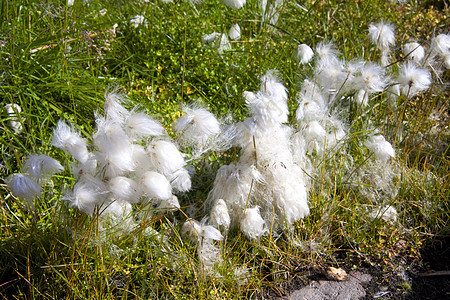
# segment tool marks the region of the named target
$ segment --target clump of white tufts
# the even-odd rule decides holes
[[[184,115],[176,121],[175,130],[179,135],[180,143],[186,146],[196,146],[201,149],[208,148],[213,138],[221,132],[220,123],[214,115],[204,108],[198,107],[197,105],[184,108]]]
[[[228,210],[226,203],[223,199],[218,199],[215,203],[210,213],[210,217],[209,220],[210,224],[227,229],[230,227],[231,220],[229,215]]]
[[[130,116],[126,119],[125,125],[125,129],[128,136],[135,138],[135,139],[152,137],[159,136],[163,135],[165,132],[164,128],[160,124],[144,113],[140,112],[141,113],[135,113]]]
[[[300,44],[297,48],[296,58],[299,62],[301,64],[305,64],[309,62],[310,62],[314,55],[314,51],[308,45],[304,44]]]
[[[130,20],[130,24],[136,28],[140,26],[141,25],[146,25],[146,21],[144,16],[138,14],[136,15],[135,15],[133,19]]]
[[[12,103],[14,104],[6,104],[5,107],[6,114],[9,116],[10,120],[8,121],[8,125],[12,128],[15,133],[19,133],[23,130],[22,124],[20,121],[20,114],[22,110],[20,106],[18,104]]]
[[[160,200],[168,200],[172,198],[172,190],[169,182],[165,176],[157,172],[150,171],[145,173],[141,181],[142,187],[144,191],[150,198]]]
[[[425,51],[424,49],[419,43],[415,42],[408,42],[410,43],[405,43],[402,47],[403,55],[407,58],[405,59],[411,60],[417,63],[421,62],[425,56]]]
[[[383,22],[378,23],[369,25],[369,37],[374,45],[381,50],[381,62],[382,66],[387,66],[389,63],[391,49],[390,48],[395,45],[395,37],[394,26],[391,24]]]
[[[268,230],[266,224],[264,220],[261,216],[259,211],[259,207],[255,207],[251,208],[246,209],[242,218],[240,222],[240,229],[248,238],[253,239],[257,239],[264,235]]]
[[[75,132],[73,128],[68,126],[65,122],[60,120],[57,124],[56,128],[54,129],[53,136],[51,143],[54,146],[73,156],[77,160],[82,163],[86,162],[89,157],[89,154],[87,148],[86,140],[79,135],[79,133]]]
[[[241,29],[238,23],[234,23],[230,28],[228,32],[228,37],[229,35],[230,39],[236,41],[240,39],[241,37]]]
[[[287,93],[286,89],[280,81],[275,71],[271,70],[261,77],[260,91],[256,94],[248,92],[244,95],[251,117],[247,124],[249,125],[251,134],[259,136],[269,128],[280,125],[283,123],[287,122],[289,112],[287,104]]]
[[[78,182],[74,184],[73,190],[67,193],[63,199],[69,201],[71,207],[75,207],[79,210],[91,216],[92,216],[94,212],[101,213],[108,203],[107,203],[109,192],[104,182],[92,176],[88,175],[84,175]]]
[[[10,191],[16,196],[24,200],[31,206],[34,198],[40,195],[41,191],[41,187],[38,183],[28,176],[24,174],[17,173],[8,177],[5,181]]]
[[[221,0],[224,4],[232,8],[239,9],[243,7],[244,4],[245,6],[246,0]]]
[[[138,203],[141,197],[142,193],[141,189],[135,180],[122,176],[117,176],[108,181],[108,185],[109,189],[112,193],[116,199],[120,199],[132,203]]]
[[[182,235],[186,238],[190,239],[192,242],[197,244],[197,252],[199,256],[201,262],[204,267],[209,268],[213,267],[217,262],[221,261],[220,250],[215,246],[214,241],[219,241],[223,240],[223,236],[217,229],[212,226],[204,224],[192,219],[188,219],[183,225],[181,231]]]
[[[230,43],[226,34],[218,33],[219,32],[214,32],[212,33],[203,35],[203,43],[217,49],[218,53],[221,54],[225,51],[229,51],[233,49],[232,48],[231,43]]]
[[[97,118],[97,130],[93,136],[94,145],[100,150],[95,154],[99,167],[105,178],[112,178],[118,176],[124,175],[130,172],[134,171],[135,167],[133,159],[132,144],[125,132],[120,125],[110,120],[102,118]]]
[[[428,89],[431,84],[431,75],[427,70],[419,68],[413,63],[408,61],[404,63],[400,66],[399,74],[397,78],[402,94],[410,98]]]
[[[152,165],[153,169],[161,173],[166,176],[172,174],[180,169],[184,167],[185,163],[182,153],[180,152],[175,144],[169,141],[161,140],[157,141],[154,141],[149,144],[146,149],[149,156],[151,165]]]
[[[397,221],[397,216],[398,214],[396,209],[392,206],[383,206],[385,207],[380,207],[376,210],[375,210],[370,213],[370,217],[373,219],[381,218],[386,222],[393,224]]]
[[[365,142],[366,147],[374,153],[377,160],[381,162],[385,163],[391,158],[395,157],[395,151],[390,143],[387,141],[385,139],[382,135],[375,135],[371,137]]]
[[[25,161],[23,166],[22,171],[30,175],[34,179],[38,181],[50,177],[64,169],[60,163],[56,160],[46,155],[29,155]]]

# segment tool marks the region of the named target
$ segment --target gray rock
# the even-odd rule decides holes
[[[311,282],[309,285],[294,292],[290,295],[289,299],[294,300],[327,300],[331,299],[336,300],[356,300],[365,297],[366,293],[364,287],[360,284],[369,282],[372,278],[370,275],[359,272],[349,272],[349,281],[332,281],[320,280]]]

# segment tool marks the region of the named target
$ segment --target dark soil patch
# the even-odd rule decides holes
[[[423,259],[423,266],[418,269],[418,273],[413,277],[411,293],[410,294],[411,299],[450,299],[450,237],[447,236],[439,239],[435,239],[431,245],[423,249],[421,252]]]

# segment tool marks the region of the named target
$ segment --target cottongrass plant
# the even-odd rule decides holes
[[[14,195],[24,200],[28,209],[32,209],[34,206],[34,200],[40,196],[43,183],[55,174],[61,172],[63,169],[62,165],[56,160],[46,155],[29,155],[26,159],[23,165],[22,170],[23,173],[18,173],[11,175],[5,180],[8,187]]]
[[[111,226],[121,226],[125,233],[139,226],[136,220],[142,222],[153,214],[153,211],[166,212],[177,210],[180,206],[178,200],[174,193],[188,191],[191,186],[190,173],[184,168],[186,163],[183,155],[175,144],[171,142],[163,127],[149,116],[135,109],[129,110],[123,106],[128,99],[114,91],[105,94],[104,115],[96,113],[96,130],[92,135],[93,145],[88,145],[87,140],[74,130],[72,126],[60,120],[55,129],[51,144],[71,155],[75,160],[72,166],[72,171],[77,181],[71,190],[67,192],[64,198],[69,204],[90,216],[99,215],[101,228]],[[136,203],[144,211],[133,212],[133,207]]]
[[[20,114],[22,110],[20,106],[17,104],[13,103],[13,104],[10,103],[5,105],[4,110],[5,108],[6,113],[10,118],[9,122],[8,120],[8,125],[12,128],[14,133],[19,133],[22,131],[23,127],[21,122],[20,121]]]
[[[390,60],[391,49],[395,44],[395,32],[393,24],[387,23],[382,21],[375,24],[370,24],[369,29],[369,37],[372,42],[381,52],[381,59],[380,57],[381,65],[385,67],[388,65]]]

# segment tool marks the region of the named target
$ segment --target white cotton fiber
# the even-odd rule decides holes
[[[236,41],[240,39],[241,37],[241,29],[238,23],[234,23],[230,28],[228,32],[228,34],[231,40],[235,40]]]
[[[377,160],[381,162],[385,163],[391,158],[395,157],[395,151],[390,143],[387,141],[385,139],[382,135],[376,135],[371,137],[365,142],[366,147],[374,153]]]
[[[22,171],[29,174],[33,179],[38,180],[50,177],[56,173],[60,172],[64,169],[60,163],[56,160],[46,155],[31,155],[27,157],[24,163]]]
[[[168,175],[168,179],[172,187],[175,191],[184,192],[188,192],[191,188],[191,180],[189,172],[184,168],[182,168]]]
[[[174,143],[168,141],[161,140],[157,141],[154,141],[149,144],[146,149],[149,156],[152,167],[159,172],[165,175],[168,175],[182,168],[185,164],[183,156]]]
[[[147,193],[148,197],[159,200],[167,200],[172,198],[172,195],[170,183],[165,176],[156,172],[150,171],[145,173],[141,181],[143,190]]]
[[[184,114],[181,118],[177,120],[175,127],[175,131],[180,135],[181,140],[189,146],[196,144],[205,144],[209,138],[220,133],[220,125],[218,120],[214,115],[204,108],[192,107],[184,107]]]
[[[82,137],[64,122],[60,120],[57,124],[56,128],[54,129],[53,136],[51,143],[54,146],[73,156],[77,161],[84,163],[89,157],[89,155],[86,144],[86,140]]]
[[[151,117],[144,113],[140,112],[141,113],[135,113],[131,115],[126,119],[125,124],[125,128],[127,135],[133,138],[143,138],[155,136],[159,136],[164,135],[165,131],[161,124],[152,119]]]
[[[157,209],[160,210],[165,211],[163,212],[175,211],[179,209],[180,209],[180,205],[178,199],[174,194],[172,197],[172,198],[166,200],[162,200],[160,204],[158,205]]]
[[[227,230],[230,226],[231,221],[227,206],[224,200],[222,199],[218,199],[215,203],[210,213],[210,216],[209,221],[211,225],[219,226],[223,226]]]
[[[127,177],[121,176],[117,176],[108,181],[108,185],[109,189],[112,193],[116,199],[120,199],[132,203],[138,203],[141,197],[142,193],[141,189],[135,181]]]
[[[32,202],[35,197],[39,196],[41,189],[40,185],[27,175],[17,173],[10,176],[6,179],[6,183],[8,187],[12,194],[27,201],[31,206]]]
[[[73,187],[73,191],[64,197],[64,199],[69,201],[71,206],[75,206],[81,211],[89,215],[93,214],[96,208],[101,212],[102,205],[104,204],[107,199],[109,192],[107,188],[103,182],[96,178],[92,176],[88,175],[84,175]]]
[[[247,208],[240,222],[240,229],[248,238],[252,239],[256,239],[264,235],[267,231],[266,225],[264,220],[261,216],[259,212],[259,207],[252,208]]]

